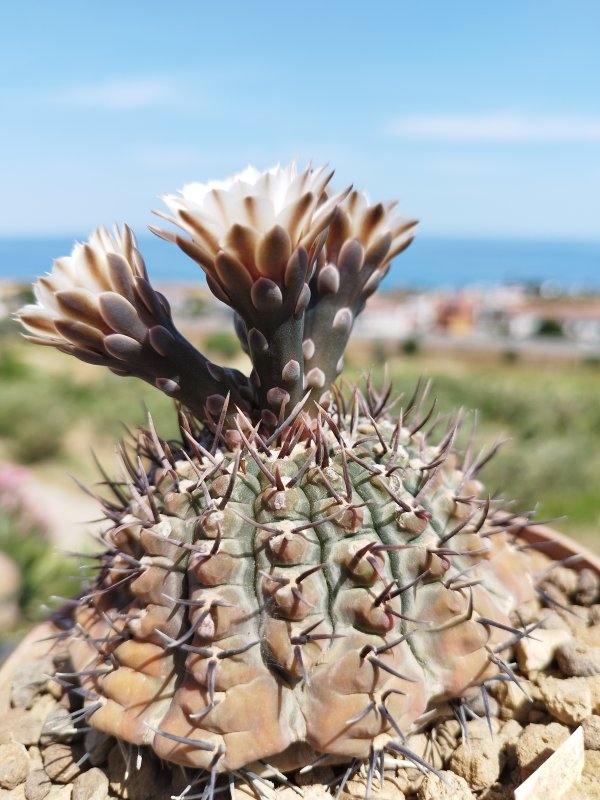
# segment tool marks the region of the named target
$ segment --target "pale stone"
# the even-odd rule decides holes
[[[454,752],[450,760],[450,768],[458,775],[465,779],[470,788],[477,791],[491,786],[497,781],[505,763],[504,755],[501,749],[501,740],[497,737],[492,738],[488,731],[487,736],[483,735],[479,738],[472,738],[467,742],[461,743]]]
[[[12,742],[20,743],[26,746],[37,744],[42,728],[42,720],[33,713],[22,708],[13,708],[5,711],[0,717],[0,744]]]
[[[449,771],[445,771],[441,773],[445,781],[444,783],[434,774],[428,773],[425,777],[419,788],[417,795],[418,800],[474,800],[475,796],[469,788],[468,784],[463,778]]]
[[[565,741],[569,738],[569,728],[556,722],[549,725],[531,724],[526,727],[517,743],[516,752],[522,781],[530,775]]]
[[[554,753],[538,767],[515,792],[515,800],[546,800],[551,797],[568,797],[570,788],[575,784],[582,774],[584,763],[583,731],[579,727],[572,735],[557,747]]]
[[[577,639],[580,641],[593,647],[600,647],[600,624],[597,623],[588,627],[582,628],[577,632]]]
[[[0,787],[7,789],[13,789],[21,783],[25,781],[30,768],[30,761],[25,747],[19,743],[14,742],[0,745]]]
[[[600,751],[600,715],[592,715],[582,722],[582,727],[584,732],[585,748],[587,750],[595,750]]]
[[[108,796],[109,782],[108,778],[104,772],[97,768],[93,768],[78,776],[73,783],[73,791],[72,796],[73,800],[105,800]]]
[[[42,753],[44,768],[49,777],[55,782],[63,784],[71,783],[81,771],[77,764],[79,757],[74,754],[72,747],[66,744],[58,743],[54,743],[43,749]]]
[[[578,639],[574,639],[560,645],[556,650],[556,659],[562,674],[566,677],[585,677],[597,674],[600,674],[600,646],[592,646]]]
[[[554,658],[555,651],[558,646],[571,639],[571,632],[563,629],[537,629],[528,637],[524,637],[517,643],[515,650],[519,667],[526,674],[544,669],[550,665]]]
[[[13,707],[22,708],[30,708],[36,697],[41,691],[47,679],[47,675],[52,673],[54,669],[53,659],[49,657],[26,662],[13,673],[11,688],[11,703]]]
[[[517,684],[512,681],[501,681],[493,684],[490,690],[494,695],[498,702],[499,708],[499,712],[501,719],[515,719],[520,722],[527,722],[528,714],[533,708],[536,697],[541,697],[539,690],[533,683],[524,679]]]
[[[30,772],[25,783],[25,796],[26,800],[44,800],[49,793],[52,786],[50,779],[43,769],[35,769]]]
[[[592,697],[590,689],[583,678],[576,678],[558,679],[551,676],[544,676],[538,682],[542,697],[548,711],[553,717],[561,722],[571,725],[575,725],[592,714]]]
[[[575,571],[562,566],[554,566],[548,577],[548,581],[557,586],[566,596],[573,596],[577,590],[579,585],[579,579],[578,575]]]

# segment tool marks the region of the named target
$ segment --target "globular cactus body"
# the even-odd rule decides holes
[[[91,704],[100,706],[88,717],[92,726],[136,744],[150,744],[161,758],[192,767],[230,771],[264,760],[283,770],[306,765],[307,755],[331,754],[341,760],[364,758],[409,732],[421,714],[498,674],[493,650],[508,639],[509,613],[533,593],[523,558],[494,521],[475,477],[459,468],[449,438],[437,445],[386,418],[355,417],[354,423],[342,412],[320,420],[307,441],[288,447],[304,423],[299,420],[269,446],[258,436],[229,451],[179,453],[148,433],[139,444],[153,459],[148,474],[130,466],[131,495],[127,503],[106,508],[114,519],[99,581],[76,617],[84,634],[73,647],[77,665],[85,676]]]
[[[99,231],[36,286],[37,302],[19,314],[33,340],[154,384],[179,402],[180,442],[162,442],[151,424],[129,449],[121,449],[122,477],[111,482],[112,498],[100,500],[109,523],[94,582],[74,607],[70,651],[91,726],[131,744],[150,746],[164,761],[209,771],[208,798],[220,772],[242,778],[266,772],[277,774],[321,760],[340,763],[380,756],[386,749],[419,761],[407,746],[405,737],[447,701],[454,704],[488,680],[512,673],[502,655],[511,639],[528,633],[511,627],[510,614],[531,597],[533,585],[525,557],[511,538],[512,517],[498,517],[496,505],[485,498],[476,474],[486,459],[459,458],[454,448],[456,421],[443,434],[418,393],[393,418],[390,391],[341,394],[333,383],[342,369],[343,351],[356,318],[390,266],[390,260],[410,243],[415,223],[397,214],[392,203],[371,205],[360,192],[328,193],[325,168],[298,173],[293,165],[260,173],[250,169],[226,182],[186,187],[180,197],[166,198],[176,224],[192,237],[158,231],[202,265],[211,291],[235,311],[236,332],[254,367],[248,377],[208,361],[176,329],[166,299],[153,289],[131,231]]]

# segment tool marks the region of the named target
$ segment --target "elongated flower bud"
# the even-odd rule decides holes
[[[88,243],[76,243],[71,256],[56,259],[52,272],[38,281],[33,288],[38,303],[24,306],[17,315],[29,334],[27,338],[39,344],[49,345],[89,363],[104,365],[117,374],[141,377],[176,398],[202,418],[206,418],[207,401],[213,412],[219,397],[221,405],[229,392],[240,406],[245,407],[244,389],[250,397],[252,392],[241,374],[213,366],[175,329],[167,300],[151,286],[135,237],[129,227],[125,226],[112,235],[104,228],[94,231]]]
[[[396,209],[396,203],[383,203],[371,204],[365,193],[354,190],[341,202],[329,227],[327,239],[310,286],[312,301],[306,315],[303,346],[305,371],[308,386],[316,400],[326,400],[323,389],[333,382],[342,369],[342,356],[356,317],[363,309],[367,299],[377,288],[389,269],[392,259],[406,248],[412,240],[416,222],[400,214]]]

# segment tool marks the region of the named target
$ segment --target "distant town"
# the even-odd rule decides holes
[[[364,311],[357,320],[353,336],[354,342],[391,343],[408,351],[419,349],[503,354],[507,357],[526,357],[600,360],[600,295],[573,296],[561,293],[553,283],[538,286],[513,284],[455,290],[400,291],[382,292],[370,298]],[[230,310],[217,301],[205,286],[170,283],[165,290],[170,299],[174,316],[186,333],[201,337],[229,330]],[[6,324],[22,302],[32,302],[29,288],[15,283],[0,283],[0,318]]]

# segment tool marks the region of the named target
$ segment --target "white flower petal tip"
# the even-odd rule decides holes
[[[143,336],[145,328],[133,307],[137,279],[148,280],[143,260],[138,250],[135,235],[127,225],[120,228],[116,226],[111,234],[105,226],[94,231],[87,242],[75,244],[70,256],[55,259],[52,271],[38,280],[33,289],[37,303],[27,305],[17,312],[17,317],[28,332],[43,343],[95,352],[100,356],[103,352],[102,337],[114,331],[113,324],[119,324],[135,331],[137,337]]]
[[[311,165],[300,171],[292,161],[286,166],[276,165],[262,172],[252,166],[225,180],[186,184],[178,195],[167,195],[162,198],[172,215],[155,212],[181,228],[191,239],[153,229],[155,233],[176,242],[186,253],[196,260],[224,294],[228,295],[228,288],[223,280],[224,271],[223,262],[237,265],[236,274],[245,271],[253,283],[263,275],[281,285],[285,282],[286,267],[291,254],[300,246],[311,253],[311,263],[316,256],[317,244],[323,245],[319,238],[333,217],[336,205],[345,198],[349,190],[329,198],[324,193],[333,173],[324,166],[315,169]]]

